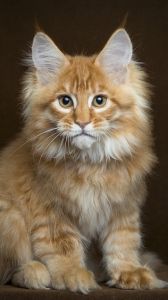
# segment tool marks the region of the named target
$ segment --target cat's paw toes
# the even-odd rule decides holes
[[[99,287],[94,278],[94,277],[93,273],[83,268],[75,268],[67,271],[62,274],[57,274],[52,280],[52,287],[56,289],[64,289],[68,288],[70,290],[74,292],[80,292],[84,294],[86,294],[91,290],[99,288]]]
[[[166,283],[156,278],[155,274],[149,269],[145,267],[138,267],[128,271],[123,271],[118,274],[114,274],[111,280],[110,280],[106,283],[110,286],[113,286],[124,289],[146,289],[161,288],[166,287]]]
[[[16,286],[19,286],[27,288],[36,289],[47,289],[50,285],[50,276],[48,271],[45,266],[41,263],[37,261],[32,261],[28,263],[21,266],[14,274],[12,278],[12,284]]]

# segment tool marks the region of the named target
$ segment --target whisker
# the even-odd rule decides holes
[[[40,164],[42,157],[43,159],[44,154],[49,147],[56,139],[57,138],[62,135],[62,133],[58,133],[47,145],[47,147],[45,147],[41,155],[39,160],[38,165]],[[54,135],[50,136],[50,139],[52,136]]]
[[[57,127],[53,128],[52,128],[40,133],[37,135],[29,139],[17,148],[16,149],[11,155],[13,155],[19,150],[26,144],[34,140],[40,136],[44,134],[52,131],[57,130]]]
[[[61,148],[65,138],[63,135],[62,138],[58,151],[59,152]]]

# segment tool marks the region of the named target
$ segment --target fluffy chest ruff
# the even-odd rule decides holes
[[[109,166],[105,164],[100,166],[96,165],[84,165],[79,166],[79,164],[74,165],[70,164],[71,165],[65,164],[64,167],[60,165],[56,168],[57,170],[56,174],[52,178],[53,186],[55,186],[54,191],[53,199],[56,203],[56,209],[61,207],[63,211],[68,217],[69,219],[73,220],[78,227],[82,234],[90,239],[100,232],[109,221],[118,206],[125,201],[130,190],[130,177],[126,168],[118,168],[116,164]]]

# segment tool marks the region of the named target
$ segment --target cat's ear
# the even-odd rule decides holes
[[[127,33],[124,29],[119,29],[114,33],[98,56],[97,57],[95,61],[96,65],[98,65],[104,69],[104,71],[114,79],[116,83],[120,84],[125,82],[127,75],[127,67],[131,60],[133,51],[132,48],[132,44],[128,34]]]
[[[69,63],[68,62],[68,61],[64,54],[62,53],[54,43],[47,35],[42,32],[38,32],[34,37],[32,47],[32,58],[33,64],[37,71],[37,75],[40,82],[40,83],[45,85],[51,81],[53,77],[55,77],[62,67]]]

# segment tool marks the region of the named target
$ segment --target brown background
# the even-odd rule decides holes
[[[155,170],[153,175],[149,182],[149,191],[148,200],[142,213],[143,219],[143,228],[145,243],[148,249],[152,250],[158,253],[164,260],[168,262],[168,155],[168,101],[167,97],[168,83],[168,1],[144,1],[140,0],[136,1],[90,0],[67,0],[29,1],[31,0],[0,1],[0,80],[1,84],[0,93],[0,146],[4,145],[20,130],[22,122],[20,115],[20,104],[19,95],[21,86],[20,83],[21,77],[24,71],[21,61],[31,44],[36,21],[56,42],[61,49],[70,54],[82,53],[91,54],[100,50],[111,34],[121,23],[128,12],[128,19],[126,27],[133,41],[135,51],[138,61],[144,62],[144,66],[148,72],[150,81],[154,87],[153,105],[154,123],[155,143],[156,152],[159,158],[159,164]]]

